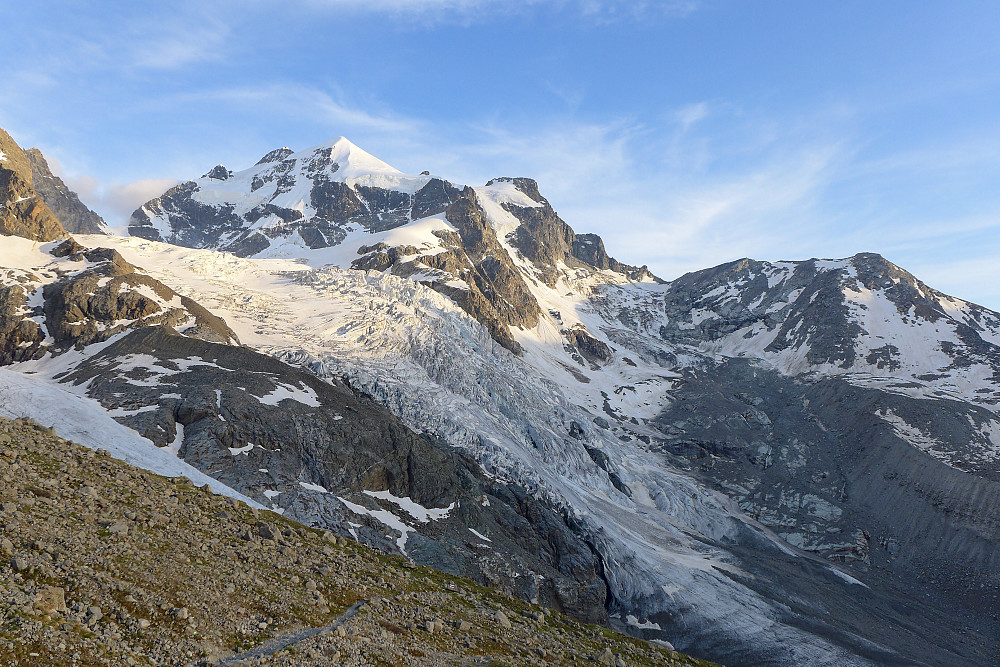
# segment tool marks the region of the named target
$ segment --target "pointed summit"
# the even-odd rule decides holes
[[[330,164],[337,164],[340,178],[346,179],[375,174],[397,176],[402,176],[402,172],[360,148],[342,136],[296,154],[295,158],[317,161],[328,160]]]

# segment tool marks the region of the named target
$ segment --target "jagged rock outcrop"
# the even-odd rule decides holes
[[[602,270],[610,270],[624,275],[632,280],[658,280],[644,267],[636,267],[623,264],[607,254],[601,237],[595,234],[577,235],[572,228],[561,219],[545,198],[541,196],[536,181],[526,178],[498,178],[490,181],[487,186],[497,183],[509,182],[540,206],[520,206],[508,202],[503,207],[522,223],[513,233],[511,242],[532,263],[540,278],[549,286],[554,286],[558,276],[558,269],[560,262],[570,267],[585,266]]]
[[[45,327],[57,347],[79,347],[106,340],[125,330],[138,327],[160,325],[183,330],[185,335],[221,343],[238,343],[238,338],[222,319],[214,315],[189,298],[180,295],[162,283],[146,275],[124,260],[116,250],[102,248],[91,250],[81,248],[63,255],[68,263],[82,263],[86,268],[44,286]]]
[[[51,241],[66,237],[67,233],[63,226],[33,187],[31,165],[28,157],[7,133],[0,128],[0,235],[17,236],[37,241]]]
[[[538,323],[539,306],[508,255],[499,244],[494,229],[489,223],[471,188],[467,188],[445,211],[445,217],[457,230],[457,238],[452,234],[441,234],[443,243],[451,248],[451,253],[441,253],[421,258],[424,264],[455,276],[464,282],[467,288],[432,284],[438,291],[446,294],[485,326],[497,341],[512,351],[518,352],[520,347],[511,335],[509,327],[532,328]]]
[[[185,335],[218,342],[238,343],[238,338],[222,319],[214,315],[188,297],[182,296],[125,261],[117,251],[108,248],[86,249],[71,238],[51,249],[49,266],[36,270],[10,269],[0,273],[0,365],[40,358],[106,340],[128,329],[161,324],[183,331]]]
[[[31,170],[34,189],[61,223],[66,231],[72,234],[95,234],[106,233],[106,224],[100,216],[81,202],[78,195],[67,187],[63,180],[52,173],[44,156],[38,149],[32,148],[25,151]]]

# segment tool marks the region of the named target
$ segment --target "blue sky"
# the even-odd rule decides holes
[[[622,1],[618,0],[257,0],[201,2],[39,2],[0,8],[0,124],[24,146],[40,146],[74,189],[113,224],[123,222],[132,208],[176,181],[198,176],[219,162],[243,169],[274,147],[305,148],[342,135],[405,172],[431,171],[456,182],[478,184],[500,174],[533,176],[558,211],[577,231],[602,233],[611,252],[625,262],[646,264],[664,278],[745,256],[768,260],[845,256],[861,251],[878,251],[936,288],[1000,310],[1000,2],[709,0]]]

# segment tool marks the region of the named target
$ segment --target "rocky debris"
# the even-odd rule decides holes
[[[77,194],[68,188],[62,179],[52,173],[42,153],[36,147],[24,151],[31,168],[33,187],[41,198],[62,224],[66,231],[72,234],[95,234],[106,233],[106,224],[100,216],[81,202]]]
[[[0,565],[1,632],[0,661],[6,664],[87,665],[212,665],[235,664],[273,665],[384,664],[433,665],[488,661],[525,664],[544,654],[548,665],[580,662],[610,646],[631,665],[708,665],[652,644],[554,614],[544,626],[527,621],[541,609],[491,590],[366,548],[350,540],[329,541],[322,532],[194,487],[184,478],[163,478],[67,442],[29,420],[0,420],[0,474],[3,498],[14,507],[6,513],[1,534],[21,551],[19,567]],[[127,535],[111,535],[101,523],[116,515],[131,525]],[[238,534],[264,523],[276,540],[257,537],[245,542]],[[506,626],[485,621],[502,616],[510,619]],[[45,489],[49,495],[32,494],[31,488]],[[430,623],[434,633],[417,631]]]
[[[31,163],[27,155],[6,132],[0,129],[0,151],[6,158],[0,162],[0,235],[18,236],[37,241],[50,241],[67,237],[67,232],[59,220],[33,186]]]

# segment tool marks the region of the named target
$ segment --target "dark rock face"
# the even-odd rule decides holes
[[[129,226],[129,234],[146,239],[173,243],[190,247],[207,247],[222,235],[235,235],[241,238],[245,234],[243,218],[235,214],[232,206],[211,206],[200,203],[190,196],[199,188],[193,180],[173,187],[162,196],[149,202],[133,213]],[[151,225],[149,214],[168,216],[171,222],[171,233],[165,237]]]
[[[23,276],[23,285],[9,285],[0,287],[0,365],[38,358],[45,353],[45,333],[36,319],[42,315],[39,308],[27,308],[27,297],[32,284],[29,276]]]
[[[386,538],[386,525],[350,510],[338,497],[372,509],[387,509],[405,517],[398,506],[377,500],[361,491],[387,491],[431,508],[453,507],[446,518],[421,525],[405,539],[405,549],[413,559],[549,605],[590,621],[606,621],[604,602],[607,594],[594,553],[570,529],[558,513],[514,486],[495,483],[483,475],[479,465],[449,447],[413,433],[386,411],[342,382],[324,382],[307,372],[242,347],[219,345],[176,335],[163,325],[137,330],[80,364],[63,382],[88,383],[88,394],[112,410],[154,405],[159,407],[120,419],[161,446],[175,446],[180,457],[219,480],[266,505],[278,504],[287,516],[346,535],[354,531],[365,541],[388,550],[396,550],[396,537]],[[489,550],[469,532],[470,527],[490,536]],[[127,363],[134,358],[155,358],[153,365]]]
[[[69,233],[90,234],[106,233],[105,221],[96,213],[83,204],[76,193],[69,189],[61,179],[53,175],[43,155],[38,149],[33,148],[24,151],[30,164],[34,189]]]
[[[590,362],[596,364],[610,362],[614,356],[608,345],[593,336],[583,328],[575,327],[574,328],[563,330],[562,333],[569,343],[586,359]]]
[[[29,158],[6,132],[0,129],[0,152],[5,156],[0,162],[0,235],[17,236],[38,241],[50,241],[64,238],[68,235],[62,224],[33,187],[31,164]]]
[[[829,561],[850,565],[869,587],[865,603],[846,615],[848,632],[865,636],[868,624],[879,624],[879,641],[905,655],[914,655],[907,623],[885,624],[879,620],[879,607],[903,608],[918,599],[925,605],[922,623],[934,617],[937,647],[926,647],[928,664],[980,664],[995,644],[1000,608],[1000,474],[994,461],[978,467],[971,475],[921,451],[899,436],[885,417],[902,419],[925,432],[957,464],[975,462],[984,445],[980,428],[995,417],[989,411],[953,400],[923,400],[850,385],[839,378],[791,379],[746,361],[734,359],[686,374],[655,423],[666,437],[652,446],[687,461],[693,473],[727,494],[748,514],[792,544]],[[820,604],[838,604],[817,593]]]
[[[500,178],[491,180],[489,184],[500,182],[512,182],[516,188],[542,206],[536,207],[523,207],[505,203],[504,208],[521,222],[510,241],[522,254],[534,264],[541,280],[551,287],[555,285],[557,277],[557,263],[562,262],[571,267],[586,266],[618,272],[633,280],[651,279],[658,280],[644,267],[635,267],[623,264],[608,256],[601,238],[596,234],[577,235],[572,228],[561,219],[548,202],[539,192],[537,184],[534,180],[525,178]]]
[[[44,303],[45,325],[57,348],[79,347],[106,340],[120,332],[137,326],[164,325],[172,327],[189,326],[185,334],[219,342],[239,341],[221,318],[215,316],[189,298],[181,296],[155,279],[140,273],[113,249],[82,250],[68,255],[67,259],[96,264],[44,287]]]
[[[416,220],[444,212],[447,208],[461,193],[461,189],[457,188],[447,181],[437,178],[433,178],[419,190],[414,195],[411,213],[412,220]]]
[[[227,180],[232,176],[232,172],[224,166],[220,164],[215,167],[203,176],[203,178],[209,178],[222,181]]]
[[[440,269],[457,276],[468,284],[469,289],[452,289],[442,286],[432,285],[438,290],[455,300],[461,307],[486,326],[495,340],[514,352],[521,350],[509,331],[510,326],[531,328],[537,324],[540,308],[506,251],[500,246],[492,226],[488,221],[471,188],[467,188],[460,197],[446,209],[446,219],[457,229],[458,239],[450,239],[454,244],[453,254],[448,253],[422,258],[430,267]]]

